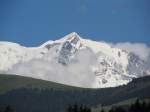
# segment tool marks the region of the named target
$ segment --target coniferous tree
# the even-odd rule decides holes
[[[82,104],[79,109],[80,112],[84,112],[84,109]]]
[[[73,110],[71,105],[69,105],[67,109],[67,112],[72,112],[72,110]]]
[[[76,103],[73,107],[73,112],[78,112],[78,105]]]
[[[141,104],[141,112],[146,112],[147,105],[145,101],[144,100]]]
[[[86,106],[82,106],[84,105],[79,106],[76,104],[72,106],[70,105],[68,106],[67,111],[68,112],[91,112],[91,108],[90,108]]]
[[[150,112],[150,101],[147,105],[146,112]]]
[[[115,112],[126,112],[125,109],[124,109],[121,107],[116,107],[115,110]]]
[[[111,112],[115,112],[113,108],[113,107],[108,111]]]
[[[142,110],[140,109],[141,105],[139,99],[137,99],[134,104],[131,105],[129,109],[130,112],[140,112]]]
[[[13,108],[12,107],[8,105],[5,109],[4,112],[14,112]]]
[[[100,112],[104,112],[106,111],[102,108]]]

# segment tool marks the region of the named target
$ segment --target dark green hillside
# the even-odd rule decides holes
[[[46,89],[53,89],[58,90],[56,89],[60,90],[67,89],[71,89],[74,87],[63,85],[64,84],[60,84],[52,82],[39,79],[37,79],[26,77],[15,75],[4,75],[0,74],[0,94],[16,89],[23,88],[28,88],[32,89],[30,88]],[[77,88],[75,89],[79,89],[81,88]]]
[[[135,98],[131,99],[133,98],[130,99],[116,103],[111,105],[103,106],[100,105],[93,108],[92,107],[92,112],[101,112],[99,111],[103,109],[106,111],[104,112],[108,112],[112,107],[128,107],[135,103],[137,99],[138,98]],[[141,98],[140,100],[141,104],[143,101],[146,103],[150,102],[150,98]]]
[[[76,103],[79,104],[84,104],[93,107],[100,105],[110,105],[133,98],[139,98],[141,99],[150,98],[150,76],[145,77],[137,79],[135,79],[130,83],[127,85],[122,86],[113,88],[97,89],[86,89],[68,86],[51,82],[47,81],[40,80],[18,76],[10,75],[0,75],[0,93],[1,91],[0,100],[0,105],[4,106],[6,105],[10,105],[15,108],[16,112],[64,112],[68,105],[71,104],[71,105]]]

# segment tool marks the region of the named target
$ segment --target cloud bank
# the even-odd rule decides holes
[[[122,43],[110,44],[114,47],[116,47],[124,50],[128,52],[134,53],[135,55],[139,56],[139,58],[143,60],[147,60],[149,58],[150,54],[150,49],[146,44],[142,43],[135,43],[125,42],[127,43]]]
[[[54,58],[50,60],[48,59],[52,58],[51,55],[52,57],[51,53],[43,58],[44,59],[34,59],[30,61],[29,62],[16,64],[11,70],[7,71],[7,73],[16,74],[18,74],[24,76],[30,77],[47,80],[65,84],[73,85],[75,86],[92,87],[94,86],[93,83],[95,79],[94,73],[91,70],[90,65],[94,64],[96,61],[92,51],[86,50],[81,50],[83,51],[79,51],[76,55],[77,58],[71,62],[67,67],[67,65],[65,66],[61,64],[55,59]]]

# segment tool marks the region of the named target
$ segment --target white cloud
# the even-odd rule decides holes
[[[128,42],[124,43],[120,43],[112,44],[113,47],[115,47],[128,51],[126,52],[131,52],[138,56],[139,56],[139,58],[143,60],[147,60],[150,55],[150,49],[146,44],[142,43],[133,43]]]
[[[95,77],[89,66],[90,65],[94,64],[96,61],[92,52],[93,51],[85,50],[80,50],[76,55],[76,60],[72,60],[74,61],[67,66],[65,66],[59,63],[53,57],[53,60],[47,60],[47,56],[43,59],[35,59],[25,63],[21,63],[17,64],[10,70],[6,73],[17,74],[24,76],[36,78],[52,81],[62,83],[76,86],[89,87],[93,87],[93,83],[95,79]],[[51,55],[50,53],[49,58],[52,58]]]

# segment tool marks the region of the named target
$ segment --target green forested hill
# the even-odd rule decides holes
[[[73,87],[55,83],[47,81],[36,79],[19,76],[13,75],[0,75],[0,105],[11,105],[16,111],[17,112],[64,112],[68,105],[77,103],[78,104],[84,104],[93,107],[95,107],[102,104],[103,105],[109,105],[130,99],[137,98],[143,99],[144,98],[150,98],[150,76],[145,77],[141,78],[135,79],[127,85],[122,86],[113,88],[97,89],[89,89]]]

